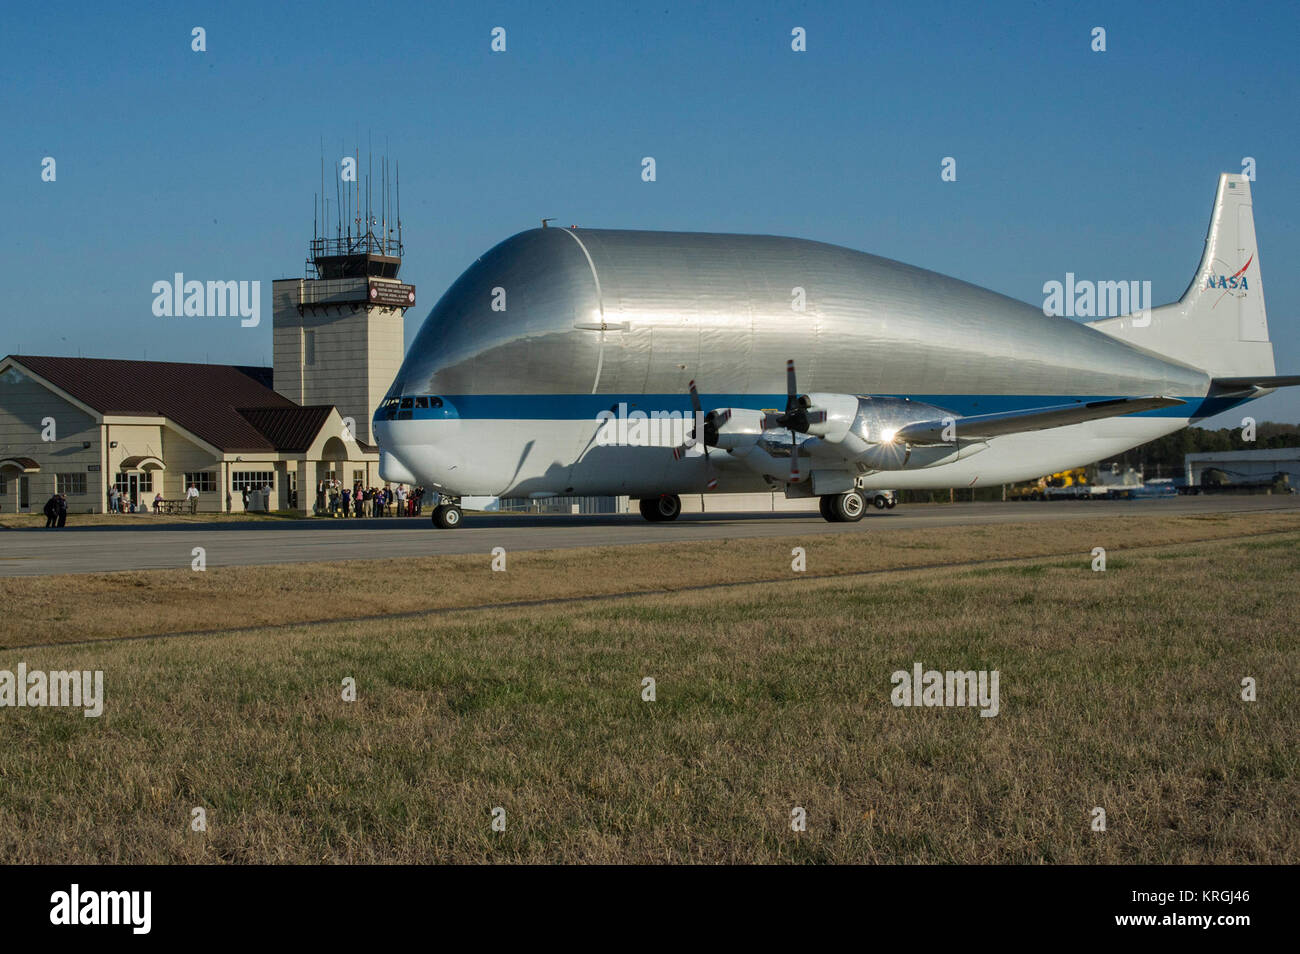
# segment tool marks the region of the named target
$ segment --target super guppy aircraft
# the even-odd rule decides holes
[[[444,529],[461,525],[461,496],[532,497],[628,494],[648,520],[674,520],[682,493],[782,490],[790,497],[818,496],[828,521],[857,521],[865,510],[864,490],[963,487],[1019,481],[1101,460],[1287,385],[1300,384],[1300,376],[1277,377],[1270,345],[1247,177],[1222,174],[1200,265],[1181,300],[1150,310],[1086,323],[1045,315],[1042,309],[937,273],[841,247],[776,236],[549,228],[527,230],[502,242],[465,270],[428,315],[374,419],[384,480],[425,486],[439,495],[432,522]]]

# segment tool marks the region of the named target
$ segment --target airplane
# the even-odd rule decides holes
[[[1179,301],[1118,316],[1080,322],[941,274],[847,248],[779,236],[540,227],[509,237],[474,262],[437,302],[420,329],[373,421],[384,480],[426,487],[437,495],[431,523],[443,529],[461,526],[463,497],[630,496],[650,522],[675,520],[684,494],[783,490],[788,497],[818,497],[822,516],[833,523],[860,520],[875,490],[938,489],[1016,482],[1101,460],[1287,386],[1300,385],[1300,375],[1277,376],[1266,318],[1248,177],[1222,173],[1200,264]],[[817,390],[800,391],[799,380],[815,381]]]

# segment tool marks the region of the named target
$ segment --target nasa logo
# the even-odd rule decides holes
[[[1211,274],[1207,275],[1205,290],[1217,289],[1246,291],[1249,287],[1246,272],[1253,260],[1253,254],[1236,273],[1229,275],[1221,274],[1217,275]]]

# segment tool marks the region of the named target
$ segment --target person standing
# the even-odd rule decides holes
[[[110,487],[109,494],[109,511],[113,513],[118,512],[119,506],[119,492],[115,484]]]
[[[189,507],[189,512],[192,516],[197,513],[197,509],[199,498],[199,492],[195,484],[191,483],[186,495]]]
[[[58,494],[56,493],[50,497],[42,510],[47,519],[46,528],[51,528],[57,526],[58,502]]]
[[[57,518],[56,526],[60,528],[65,527],[68,508],[66,493],[58,493]]]

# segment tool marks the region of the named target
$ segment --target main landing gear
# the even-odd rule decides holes
[[[819,507],[821,515],[829,522],[856,522],[861,520],[866,510],[866,501],[862,493],[855,489],[839,495],[827,495],[819,498]]]
[[[680,497],[676,495],[662,495],[652,498],[642,498],[639,502],[640,513],[648,522],[665,522],[675,520],[681,512],[681,504]]]

